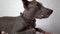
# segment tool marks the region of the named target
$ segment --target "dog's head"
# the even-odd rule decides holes
[[[23,2],[24,7],[27,13],[35,17],[36,18],[42,19],[43,18],[47,18],[52,14],[53,10],[45,7],[40,3],[35,0],[32,1],[22,0]]]

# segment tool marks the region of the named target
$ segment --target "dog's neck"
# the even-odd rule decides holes
[[[21,16],[28,25],[32,25],[31,24],[36,22],[36,21],[35,17],[34,19],[29,19],[25,16],[23,15],[25,14],[21,13]]]
[[[28,19],[32,20],[35,19],[34,16],[24,15],[22,15]]]

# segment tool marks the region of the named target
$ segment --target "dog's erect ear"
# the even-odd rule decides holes
[[[28,0],[22,0],[23,4],[23,5],[25,9],[28,8],[28,2],[29,4]]]
[[[28,7],[29,1],[27,0],[22,0],[24,8],[27,9],[28,9]],[[35,1],[37,0],[33,0],[31,1]]]

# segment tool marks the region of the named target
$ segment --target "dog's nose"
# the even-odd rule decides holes
[[[53,11],[54,10],[49,11],[52,13]]]
[[[53,10],[50,10],[48,13],[48,15],[52,14]]]

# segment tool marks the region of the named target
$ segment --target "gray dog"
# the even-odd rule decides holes
[[[33,27],[34,31],[38,31],[42,33],[46,34],[47,32],[41,29],[37,28],[35,28],[36,24],[35,26],[36,19],[35,18],[41,19],[46,18],[48,18],[52,13],[54,11],[48,8],[43,7],[43,5],[35,0],[32,1],[22,0],[23,4],[23,5],[25,9],[23,13],[21,13],[21,16],[15,17],[6,17],[8,16],[4,17],[0,17],[0,32],[3,31],[4,31],[9,34],[14,34],[28,29],[32,29]]]

